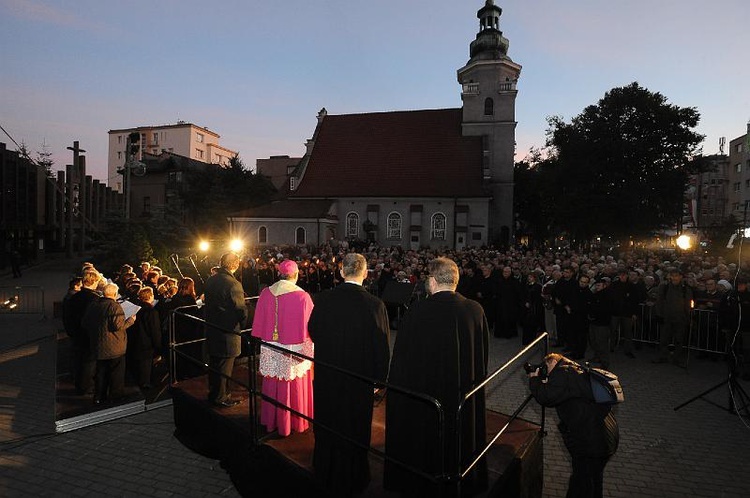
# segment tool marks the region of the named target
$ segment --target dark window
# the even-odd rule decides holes
[[[306,242],[306,232],[304,228],[299,226],[296,230],[295,240],[296,238],[296,244],[305,244]]]
[[[494,102],[491,98],[487,98],[485,99],[484,108],[484,115],[489,116],[493,116],[494,114]]]
[[[258,230],[258,243],[261,244],[267,243],[267,229],[265,226],[261,226]]]

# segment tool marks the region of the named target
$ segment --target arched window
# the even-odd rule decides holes
[[[391,212],[387,218],[387,239],[401,239],[402,223],[402,218],[400,214],[396,212]]]
[[[446,240],[446,217],[444,213],[439,212],[434,214],[431,219],[431,238],[434,240]]]
[[[301,245],[306,244],[306,230],[302,227],[297,227],[296,231],[295,232],[295,240],[296,244]]]
[[[265,226],[261,226],[258,230],[258,242],[259,244],[263,244],[267,243],[267,229]]]
[[[353,212],[349,212],[346,216],[346,238],[358,238],[359,222],[359,217],[357,213]]]
[[[494,114],[494,102],[492,98],[487,98],[485,99],[484,108],[484,115],[489,116],[493,116]]]

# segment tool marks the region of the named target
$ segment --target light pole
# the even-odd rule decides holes
[[[139,160],[137,156],[140,148],[140,140],[141,136],[140,132],[132,132],[127,136],[126,149],[126,160],[123,173],[124,177],[125,207],[125,219],[130,221],[131,207],[131,171],[136,168],[135,174],[138,176],[145,174],[145,164]]]

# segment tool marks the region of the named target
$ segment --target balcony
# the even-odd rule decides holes
[[[467,83],[463,84],[462,91],[462,95],[478,95],[480,94],[479,87],[479,83],[475,83],[471,82],[473,83]]]

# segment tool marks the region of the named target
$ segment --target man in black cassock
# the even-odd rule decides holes
[[[316,480],[334,496],[348,496],[366,488],[370,480],[367,450],[359,448],[330,432],[326,428],[335,430],[365,446],[370,443],[375,385],[325,367],[329,364],[383,382],[387,376],[389,357],[389,329],[387,313],[383,302],[365,290],[361,285],[367,274],[367,262],[361,254],[349,253],[344,257],[341,272],[345,282],[331,290],[318,295],[308,325],[308,331],[315,345],[315,374],[313,384],[314,397],[315,443],[313,463]]]
[[[439,425],[435,406],[408,397],[392,388],[388,392],[386,408],[386,455],[434,476],[442,474],[455,475],[460,471],[457,456],[457,437],[460,431],[460,467],[464,470],[486,443],[485,406],[484,389],[480,391],[464,405],[458,428],[455,421],[458,407],[465,394],[486,378],[488,358],[489,328],[481,306],[455,292],[459,276],[456,264],[447,258],[436,258],[429,263],[428,291],[432,296],[412,307],[402,322],[395,342],[389,377],[389,384],[432,396],[439,401],[444,410],[443,449],[439,444]],[[436,484],[386,459],[384,474],[384,487],[389,490],[396,490],[407,496],[452,496],[453,489],[443,484]],[[469,496],[487,488],[487,467],[484,458],[460,484],[462,496]]]

